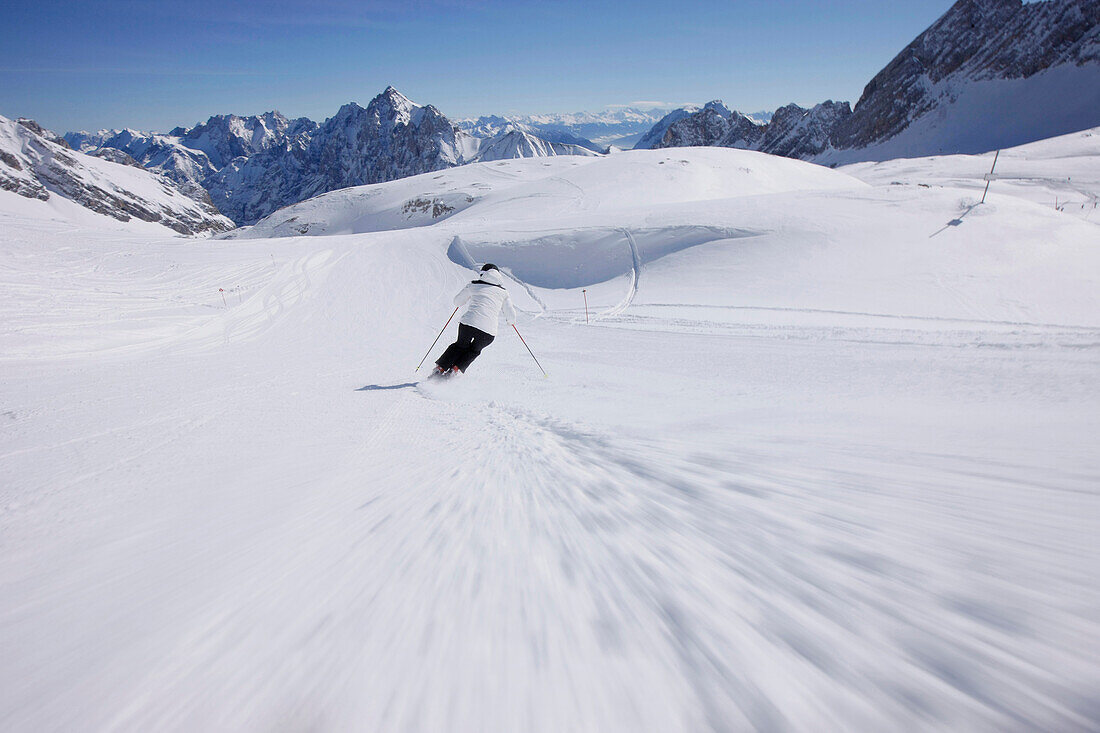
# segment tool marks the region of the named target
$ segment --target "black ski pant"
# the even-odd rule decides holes
[[[482,351],[486,347],[494,340],[494,336],[466,324],[460,323],[458,329],[458,336],[456,341],[448,347],[435,363],[445,371],[455,367],[464,372]]]

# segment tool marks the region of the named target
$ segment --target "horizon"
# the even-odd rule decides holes
[[[953,4],[952,0],[921,0],[888,10],[868,0],[833,5],[797,0],[779,4],[758,0],[729,4],[692,0],[670,8],[656,0],[644,0],[627,15],[619,6],[589,6],[573,0],[547,4],[493,0],[416,0],[410,3],[321,0],[304,16],[286,0],[262,5],[251,0],[227,8],[205,0],[184,8],[163,2],[141,7],[129,0],[109,0],[92,9],[48,0],[42,4],[14,8],[0,35],[12,61],[0,68],[0,114],[12,119],[26,117],[57,133],[125,128],[159,132],[191,127],[215,115],[254,116],[274,109],[290,118],[307,117],[321,123],[349,101],[364,105],[389,85],[419,104],[431,104],[453,121],[480,117],[594,113],[626,108],[671,110],[716,99],[744,113],[770,112],[791,102],[806,107],[831,99],[855,104],[870,79]]]

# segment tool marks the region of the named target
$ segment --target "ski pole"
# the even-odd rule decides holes
[[[515,324],[511,324],[513,328],[529,352],[536,363],[543,372],[544,373],[544,377],[548,377],[548,373],[541,366],[537,359],[516,327]]]
[[[585,306],[586,320],[586,324],[590,323],[589,322],[588,306],[587,302],[586,289],[582,289],[582,293],[584,297]]]
[[[426,359],[453,318],[460,306],[455,308],[455,309],[433,342],[428,351],[422,359],[414,371],[418,371]]]

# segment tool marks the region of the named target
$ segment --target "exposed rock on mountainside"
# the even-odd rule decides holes
[[[183,191],[200,202],[209,203],[209,198],[204,187],[204,181],[218,170],[204,152],[186,146],[175,136],[124,129],[108,131],[67,133],[65,139],[76,149],[90,153],[109,150],[122,151],[147,169],[161,173],[176,182]]]
[[[237,159],[206,183],[217,206],[236,221],[251,223],[279,208],[321,193],[350,186],[377,183],[454,166],[466,162],[460,135],[444,116],[432,105],[418,106],[390,86],[365,108],[353,103],[345,105],[310,136],[300,135],[246,159]]]
[[[670,124],[654,148],[711,145],[751,149],[755,149],[763,137],[763,127],[755,123],[743,114],[729,111],[719,99],[706,104],[702,110],[682,118]]]
[[[99,148],[88,153],[89,155],[120,164],[138,168],[143,168],[144,166],[124,151],[112,148]]]
[[[761,125],[714,102],[699,110],[687,108],[668,114],[636,147],[643,148],[708,145],[748,148],[785,156],[830,163],[885,157],[984,152],[1100,125],[1100,3],[1096,0],[1047,0],[1025,4],[1018,0],[960,0],[871,80],[853,111],[846,102],[826,102],[808,110],[793,104],[777,110],[769,124]]]
[[[677,122],[687,118],[699,111],[699,107],[689,106],[668,113],[663,117],[635,144],[634,149],[650,149],[659,147],[668,129]],[[703,144],[717,144],[715,143],[699,143]]]
[[[218,115],[210,117],[207,122],[190,129],[175,128],[168,134],[179,138],[182,145],[205,153],[213,166],[219,170],[239,156],[247,157],[280,144],[284,140],[303,133],[310,134],[318,128],[318,124],[306,118],[290,120],[276,110],[258,116],[242,117],[235,115]]]
[[[128,162],[119,151],[107,155],[115,160],[103,159],[72,150],[66,141],[29,120],[12,121],[0,116],[0,189],[45,201],[55,194],[96,212],[124,222],[134,218],[163,225],[183,234],[227,231],[233,224],[210,205],[198,202],[189,197],[166,177],[134,166],[132,159]]]
[[[812,159],[832,146],[832,135],[837,126],[851,115],[849,102],[836,102],[829,100],[808,110],[793,104],[780,108],[775,112],[765,130],[759,149],[764,152],[800,159]]]
[[[750,149],[793,158],[811,158],[830,147],[830,132],[851,113],[848,103],[829,101],[808,109],[791,104],[776,110],[768,124],[758,124],[744,114],[727,109],[719,99],[706,104],[702,110],[688,114],[670,124],[652,148],[703,146],[714,146]]]
[[[946,114],[968,83],[1026,79],[1058,66],[1095,66],[1100,63],[1100,3],[1095,0],[1049,0],[1025,4],[1018,0],[961,0],[904,49],[868,83],[850,118],[840,124],[834,134],[837,148],[860,148],[896,137],[918,119],[940,108]],[[1041,133],[1044,138],[1100,124],[1100,75],[1092,75],[1093,83],[1077,91],[1093,102],[1091,119],[1075,119],[1072,103],[1065,109],[1048,109],[1049,128]],[[1011,114],[1011,109],[993,109],[990,114]],[[951,152],[978,152],[971,149]]]

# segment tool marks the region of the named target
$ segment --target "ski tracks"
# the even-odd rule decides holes
[[[1089,714],[1055,704],[1038,656],[999,654],[1019,641],[1022,627],[954,596],[939,596],[923,587],[927,570],[911,565],[928,539],[909,527],[927,513],[926,496],[973,476],[949,474],[909,483],[884,468],[820,469],[745,450],[616,436],[502,404],[420,399],[411,393],[399,398],[381,419],[362,458],[381,471],[376,493],[360,505],[364,547],[389,579],[371,591],[382,628],[400,628],[401,634],[366,641],[378,659],[402,656],[418,660],[408,672],[368,677],[398,698],[376,722],[382,729],[410,724],[434,729],[463,718],[528,729],[774,730],[814,718],[830,729],[898,727],[918,714],[946,727],[993,722],[1080,728]],[[416,466],[386,466],[385,454],[406,441],[423,448]],[[981,694],[984,669],[1015,682]],[[482,667],[508,671],[505,678],[486,681],[476,673]],[[943,568],[959,567],[962,557],[946,557]],[[991,476],[991,491],[1004,488]]]
[[[631,281],[628,291],[620,303],[597,315],[597,319],[619,315],[632,304],[638,292],[643,265],[641,254],[635,238],[629,229],[623,228],[622,232],[629,247],[632,260]]]

